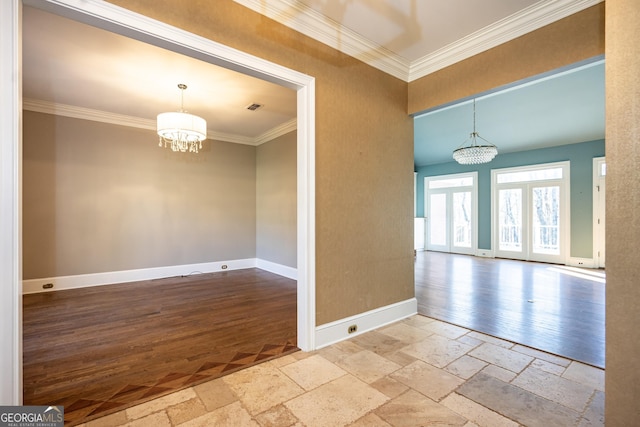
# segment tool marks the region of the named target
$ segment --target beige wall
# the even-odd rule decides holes
[[[179,8],[173,0],[111,0],[116,4],[221,43],[315,77],[316,81],[316,321],[319,325],[414,297],[413,272],[413,125],[407,114],[407,83],[399,80],[279,24],[229,0],[206,1],[182,0]]]
[[[256,238],[256,258],[295,268],[297,264],[297,204],[297,169],[296,132],[291,132],[257,147],[256,158],[256,213],[257,217]]]
[[[24,115],[23,196],[23,219],[24,279],[30,279],[249,258],[255,258],[256,191],[255,147],[208,140],[204,144],[204,149],[197,157],[181,155],[158,147],[157,135],[151,131],[25,111]]]
[[[409,103],[408,112],[412,114],[450,102],[490,90],[587,59],[604,54],[604,2],[510,41],[410,83],[409,88]]]
[[[607,199],[606,214],[607,239],[606,244],[607,262],[606,315],[606,378],[605,417],[606,425],[613,427],[638,425],[640,418],[640,311],[640,273],[637,256],[640,239],[640,132],[640,36],[640,3],[636,0],[615,0],[606,3],[606,137],[607,159],[606,194]]]

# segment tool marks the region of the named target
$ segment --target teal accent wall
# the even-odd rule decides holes
[[[453,161],[440,164],[417,167],[416,208],[418,217],[424,216],[424,177],[478,171],[478,249],[491,249],[491,170],[495,169],[565,161],[570,161],[570,211],[571,257],[592,258],[593,244],[593,158],[605,156],[605,140],[593,141],[513,153],[499,154],[492,162],[482,165],[460,165]]]

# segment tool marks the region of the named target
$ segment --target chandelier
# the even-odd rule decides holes
[[[473,131],[470,135],[470,138],[465,141],[462,146],[453,151],[453,158],[460,164],[466,165],[473,164],[481,164],[490,162],[498,153],[496,146],[490,143],[486,139],[482,138],[476,130],[476,121],[475,98],[473,101]],[[477,139],[479,139],[484,142],[478,143]]]
[[[181,91],[181,108],[179,112],[171,112],[161,113],[157,115],[157,132],[159,136],[159,146],[169,147],[175,152],[189,152],[198,153],[199,149],[202,149],[202,141],[206,139],[207,129],[206,120],[202,118],[188,113],[183,109],[184,91],[187,87],[185,84],[178,84],[178,87]]]

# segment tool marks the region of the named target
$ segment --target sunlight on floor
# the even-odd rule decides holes
[[[574,267],[562,266],[556,266],[552,267],[549,267],[548,270],[581,278],[601,283],[606,283],[606,274],[603,270],[599,270],[583,269]]]

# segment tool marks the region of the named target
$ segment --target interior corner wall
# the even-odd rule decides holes
[[[408,112],[414,114],[457,100],[469,97],[560,68],[599,56],[604,54],[604,2],[596,5],[534,31],[416,80],[409,84]]]
[[[40,113],[25,111],[23,125],[23,247],[24,279],[45,278],[250,258],[255,258],[256,213],[256,196],[255,147],[210,140],[205,141],[203,149],[196,157],[158,147],[157,135],[152,131]]]
[[[640,3],[636,0],[615,0],[606,2],[606,35],[607,39],[605,73],[607,166],[606,189],[606,332],[605,423],[610,427],[637,425],[640,418],[640,360],[637,356],[640,351],[640,282],[640,265],[638,261],[638,243],[640,239],[640,167],[640,87]]]
[[[500,154],[488,164],[476,165],[462,165],[452,162],[420,167],[416,169],[418,173],[416,197],[417,216],[425,216],[424,177],[478,171],[478,248],[483,249],[491,249],[491,170],[496,169],[566,161],[570,161],[570,256],[590,259],[593,255],[593,196],[592,192],[593,158],[605,156],[605,140],[599,140],[513,153]]]
[[[175,0],[110,0],[110,2],[233,48],[314,77],[316,98],[315,113],[315,274],[316,325],[324,324],[414,298],[413,243],[413,122],[407,114],[407,83],[325,45],[230,0],[207,2],[196,0],[183,0],[177,9]]]
[[[256,154],[256,215],[257,219],[256,234],[256,258],[292,268],[297,268],[297,136],[295,131],[287,134],[258,146]]]

